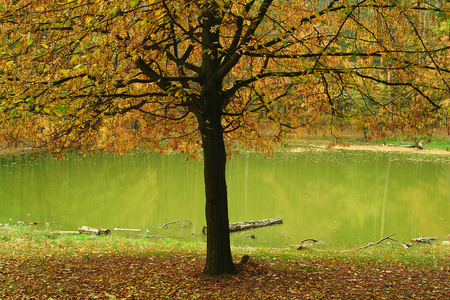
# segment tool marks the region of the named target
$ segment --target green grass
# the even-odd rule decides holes
[[[131,238],[112,234],[108,236],[82,235],[56,235],[47,230],[32,229],[26,226],[0,227],[0,258],[23,259],[40,259],[48,257],[61,258],[93,257],[108,255],[127,255],[143,256],[148,255],[166,257],[173,255],[185,255],[197,257],[204,257],[206,253],[206,244],[202,242],[185,242],[174,239]],[[319,250],[312,247],[305,250],[267,248],[263,247],[232,247],[232,252],[237,262],[245,253],[256,261],[260,260],[277,262],[307,259],[336,260],[352,262],[363,261],[378,263],[412,265],[435,269],[443,266],[450,267],[450,246],[423,244],[406,249],[400,245],[384,244],[383,243],[358,251],[344,251],[337,249]]]
[[[440,149],[450,151],[450,140],[446,138],[440,138],[442,139],[437,139],[429,142],[425,144],[425,146],[431,148],[436,149]]]

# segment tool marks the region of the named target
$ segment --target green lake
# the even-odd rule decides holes
[[[322,151],[309,150],[293,153],[279,153],[269,158],[253,153],[236,155],[227,163],[227,173],[230,222],[282,217],[284,224],[230,234],[233,245],[288,247],[308,238],[323,241],[333,247],[346,247],[361,246],[395,232],[395,237],[400,243],[423,235],[444,238],[450,231],[450,155],[427,155],[419,153],[406,153],[334,150]],[[75,230],[82,225],[111,229],[114,234],[125,234],[113,231],[116,227],[142,229],[147,236],[172,237],[190,240],[206,240],[201,231],[205,224],[203,175],[202,162],[175,155],[136,152],[119,156],[110,153],[88,156],[70,154],[63,160],[57,160],[49,156],[37,156],[28,154],[0,156],[0,223],[14,224],[18,221],[39,222],[38,227],[54,230]],[[186,219],[193,223],[191,228],[181,229],[176,224],[165,230],[156,228],[172,221]],[[245,238],[249,234],[255,234],[255,239]]]

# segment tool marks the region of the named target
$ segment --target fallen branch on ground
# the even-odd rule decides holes
[[[383,238],[376,242],[371,242],[368,244],[364,246],[353,249],[341,250],[340,252],[358,251],[378,244],[381,243],[381,242],[389,239],[390,240],[397,241],[393,239],[391,239],[391,236],[395,235],[397,233],[393,233]],[[299,250],[308,249],[302,244],[305,242],[309,241],[314,243],[318,243],[318,241],[314,239],[309,238],[304,240],[303,240],[297,248],[297,250]],[[312,249],[318,251],[322,251],[324,250]]]
[[[53,234],[62,234],[77,235],[81,233],[78,231],[53,231]]]
[[[53,234],[88,234],[103,235],[107,235],[111,234],[111,231],[108,229],[94,228],[86,226],[82,226],[78,228],[78,231],[54,231]]]
[[[416,238],[411,240],[412,242],[421,243],[431,243],[431,241],[436,240],[438,240],[438,237],[427,237],[421,236],[420,238]]]
[[[307,238],[307,239],[302,240],[296,250],[301,250],[306,249],[306,247],[303,243],[307,242],[318,243],[319,243],[319,241],[311,238]]]
[[[78,231],[81,233],[89,234],[102,235],[107,235],[111,234],[111,231],[109,229],[95,228],[90,227],[86,226],[82,226],[78,228]]]
[[[395,241],[397,240],[391,239],[391,237],[392,236],[396,234],[395,232],[385,237],[374,243],[370,243],[365,246],[360,247],[353,250],[343,250],[346,251],[356,251],[370,247],[378,244],[385,240],[389,240],[388,239]]]
[[[165,224],[158,228],[163,229],[164,229],[168,227],[170,225],[175,224],[179,224],[181,228],[190,228],[192,227],[192,223],[188,220],[177,220]]]
[[[320,241],[310,238],[308,238],[303,240],[299,243],[301,244],[305,242],[310,242],[317,243]]]

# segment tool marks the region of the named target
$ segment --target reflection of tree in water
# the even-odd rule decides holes
[[[385,219],[386,205],[387,197],[389,182],[389,177],[391,162],[391,156],[389,153],[389,158],[387,164],[386,176],[384,188],[383,201],[381,213],[381,223],[380,234],[380,238],[383,238],[384,235]]]
[[[305,238],[315,238],[331,243],[346,241],[357,245],[376,240],[385,233],[397,232],[398,240],[416,236],[421,233],[438,236],[448,228],[448,218],[442,214],[450,210],[449,172],[450,165],[448,161],[418,160],[416,156],[400,155],[395,153],[314,152],[265,159],[253,154],[235,155],[228,165],[230,208],[230,222],[254,220],[276,217],[282,217],[285,223],[277,227],[257,231],[254,244],[271,239],[270,234],[285,234],[296,242]],[[53,159],[25,159],[3,162],[0,171],[1,185],[5,186],[0,203],[0,213],[5,222],[11,218],[22,218],[26,221],[56,221],[64,226],[63,230],[75,229],[82,225],[105,227],[153,228],[174,220],[189,219],[193,224],[192,232],[199,232],[205,224],[203,210],[202,166],[200,162],[193,160],[186,162],[184,158],[173,155],[163,157],[152,153],[140,153],[118,157],[112,154],[99,155],[83,158],[78,154],[60,161]],[[241,238],[248,244],[246,232]],[[14,167],[3,167],[14,162]]]
[[[254,163],[250,166],[249,191],[249,214],[256,218],[282,216],[286,221],[283,231],[290,236],[297,236],[302,233],[308,236],[324,237],[330,240],[335,231],[342,226],[342,220],[349,220],[351,224],[346,224],[354,227],[364,221],[364,214],[355,211],[355,199],[362,198],[365,207],[373,208],[374,203],[370,198],[370,193],[362,189],[368,185],[364,183],[373,181],[374,174],[367,174],[361,177],[361,167],[355,166],[355,162],[348,163],[339,159],[342,156],[337,153],[338,159],[329,157],[329,154],[314,153],[305,157],[300,155],[294,159],[280,160],[253,160]],[[266,214],[272,211],[272,215]]]
[[[448,213],[450,210],[450,202],[449,179],[450,165],[445,168],[436,168],[433,166],[425,166],[419,162],[420,168],[415,181],[411,184],[405,187],[403,191],[399,189],[396,194],[399,200],[399,206],[404,208],[406,212],[405,222],[410,230],[411,237],[415,237],[422,235],[445,236],[449,222]]]
[[[442,176],[448,168],[443,164],[428,160],[422,161],[398,153],[348,152],[328,154],[315,153],[310,155],[301,154],[285,159],[272,158],[267,160],[250,156],[247,178],[245,181],[245,158],[235,157],[229,164],[234,180],[230,181],[231,214],[234,220],[255,219],[279,216],[285,220],[282,232],[292,238],[313,238],[333,242],[365,243],[396,231],[399,239],[409,238],[412,221],[408,211],[409,203],[405,198],[411,198],[410,194],[414,195],[413,201],[422,206],[427,206],[428,197],[440,199],[434,206],[437,211],[449,205],[443,202],[444,195],[449,195],[448,184],[440,184],[440,191],[423,185],[433,186],[435,182],[448,180],[448,176]],[[248,191],[248,219],[243,212],[244,202],[235,200],[234,191],[239,191],[236,195],[243,195],[239,187],[246,187]],[[421,193],[408,191],[413,188],[422,190]],[[425,193],[429,193],[427,197],[419,197]],[[430,219],[430,223],[437,220]]]
[[[399,237],[407,239],[422,234],[426,234],[435,235],[444,234],[445,227],[443,223],[437,220],[445,221],[447,217],[443,215],[449,208],[450,201],[449,180],[449,166],[447,162],[440,162],[436,160],[417,157],[410,157],[404,156],[403,160],[394,157],[389,161],[390,167],[386,169],[385,187],[381,209],[382,215],[380,216],[381,222],[379,236],[393,232],[397,232]]]

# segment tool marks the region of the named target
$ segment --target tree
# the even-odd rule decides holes
[[[234,273],[228,229],[227,190],[225,176],[227,154],[239,145],[270,153],[270,146],[308,130],[325,128],[335,134],[337,128],[350,125],[366,130],[369,138],[397,134],[413,136],[431,134],[433,125],[440,124],[449,129],[448,117],[449,77],[448,58],[450,46],[443,30],[449,9],[439,1],[349,0],[284,1],[277,0],[194,0],[106,1],[84,0],[51,1],[33,0],[5,0],[0,6],[1,37],[0,58],[0,143],[5,147],[27,144],[35,148],[46,148],[57,154],[69,148],[104,149],[120,152],[138,147],[157,149],[163,152],[170,149],[197,155],[199,147],[203,150],[207,225],[207,258],[204,272],[208,274]]]

